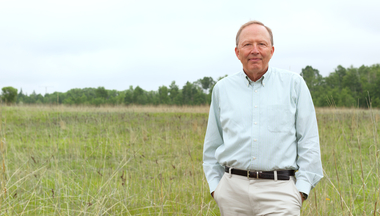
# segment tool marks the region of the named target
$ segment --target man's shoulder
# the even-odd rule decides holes
[[[301,75],[300,74],[289,70],[277,68],[273,67],[272,69],[271,67],[271,73],[273,74],[269,75],[274,79],[278,79],[284,81],[292,81],[296,83],[299,83],[303,81],[303,79]]]
[[[219,86],[228,85],[232,83],[237,82],[241,79],[241,72],[238,72],[234,73],[223,78],[218,81],[217,81],[216,85]]]
[[[273,74],[275,75],[282,76],[287,76],[295,78],[303,78],[297,73],[289,70],[273,67],[271,69]]]

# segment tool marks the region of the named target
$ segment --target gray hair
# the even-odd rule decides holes
[[[236,47],[238,47],[238,43],[239,41],[240,35],[243,29],[248,26],[256,24],[259,25],[264,26],[267,30],[270,36],[271,43],[272,47],[274,45],[273,38],[273,34],[271,29],[263,24],[262,22],[258,21],[253,20],[255,21],[250,21],[242,25],[237,33],[236,38]]]

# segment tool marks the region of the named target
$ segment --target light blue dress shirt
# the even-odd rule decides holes
[[[224,173],[224,166],[245,170],[260,171],[289,170],[296,170],[296,186],[299,191],[308,194],[313,187],[319,182],[323,175],[320,152],[318,129],[315,111],[311,96],[306,84],[300,75],[290,71],[269,67],[267,72],[256,82],[252,82],[243,71],[229,76],[217,82],[213,89],[207,129],[204,144],[203,167],[211,192],[215,190]]]

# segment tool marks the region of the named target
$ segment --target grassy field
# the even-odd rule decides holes
[[[207,123],[208,107],[103,107],[99,108],[77,107],[12,107],[0,106],[0,188],[0,215],[219,215],[218,208],[210,196],[202,168],[202,153],[203,141]],[[302,208],[302,215],[380,215],[380,139],[380,110],[340,109],[318,109],[317,114],[319,125],[323,165],[325,177],[312,192]]]

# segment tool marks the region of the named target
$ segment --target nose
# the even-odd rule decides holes
[[[258,48],[256,44],[255,43],[252,47],[251,52],[253,54],[258,54],[259,53]]]

